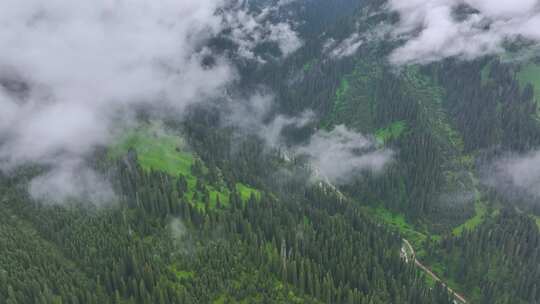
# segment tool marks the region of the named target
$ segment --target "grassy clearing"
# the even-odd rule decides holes
[[[471,218],[461,225],[453,229],[453,235],[457,236],[461,235],[464,229],[471,230],[475,228],[483,222],[487,213],[487,207],[485,203],[478,200],[475,203],[475,216]]]
[[[405,121],[397,121],[384,128],[380,129],[375,132],[375,136],[378,141],[384,143],[385,143],[390,140],[399,138],[403,133],[406,130],[407,126]]]
[[[306,73],[310,72],[317,63],[318,62],[317,59],[314,59],[308,62],[303,65],[302,70]]]
[[[539,230],[540,230],[540,216],[532,215],[530,215],[535,221],[537,225]]]
[[[148,170],[152,169],[165,172],[173,176],[177,176],[178,174],[191,175],[191,166],[193,162],[193,155],[187,150],[184,142],[181,137],[167,133],[158,123],[151,123],[125,132],[118,141],[120,143],[109,150],[109,157],[113,158],[117,158],[126,154],[129,149],[136,149],[139,162],[143,169]]]
[[[340,86],[336,92],[334,105],[335,104],[336,104],[338,108],[345,103],[345,95],[349,92],[350,86],[349,80],[347,78],[343,78],[341,82]]]
[[[340,82],[335,90],[333,100],[333,105],[331,110],[321,123],[321,126],[326,129],[331,129],[333,126],[343,124],[352,129],[366,133],[372,133],[376,130],[375,119],[378,87],[383,75],[381,66],[366,58],[358,60],[354,65],[354,69],[348,74],[341,78]]]
[[[186,145],[181,136],[173,134],[164,130],[162,125],[153,122],[125,132],[118,140],[118,144],[110,149],[108,154],[109,158],[113,159],[121,157],[127,153],[130,149],[136,149],[139,163],[144,170],[155,170],[165,172],[173,177],[177,177],[181,174],[186,178],[188,186],[188,190],[185,194],[200,210],[204,210],[205,206],[202,195],[196,189],[197,181],[197,177],[192,174],[191,168],[195,160],[194,154],[188,150]],[[218,197],[222,205],[228,206],[230,191],[225,185],[210,185],[206,184],[205,186],[209,193],[209,207],[214,209],[217,204]],[[236,190],[244,202],[248,201],[252,194],[260,198],[260,193],[258,190],[241,183],[236,183]],[[207,168],[203,166],[203,172],[207,172]]]
[[[410,242],[415,252],[417,260],[418,259],[422,262],[426,255],[424,248],[424,243],[428,238],[437,241],[442,238],[438,235],[429,235],[421,232],[411,224],[408,223],[402,214],[395,214],[382,207],[374,208],[364,207],[367,212],[383,223],[397,230],[405,238]],[[424,265],[427,267],[440,278],[450,287],[454,290],[461,292],[463,289],[461,285],[446,276],[446,269],[443,263],[433,262]],[[436,283],[434,279],[425,273],[424,278],[426,283],[433,288]],[[481,212],[487,213],[486,205],[478,203],[477,214]],[[470,227],[473,224],[469,224]]]
[[[481,83],[482,85],[486,85],[489,81],[489,75],[491,71],[491,64],[487,63],[489,64],[484,65],[481,71]]]
[[[532,63],[525,66],[524,65],[518,73],[517,77],[521,87],[523,88],[529,83],[534,86],[535,96],[536,101],[540,103],[540,64],[532,64]]]
[[[423,243],[426,239],[427,235],[416,230],[414,226],[406,222],[405,217],[401,214],[393,213],[383,207],[373,208],[368,207],[364,207],[368,214],[373,216],[380,221],[392,228],[395,229],[408,240],[410,241],[412,245],[417,251],[421,248]]]
[[[260,192],[246,185],[241,183],[237,183],[236,185],[236,189],[243,201],[245,201],[249,200],[252,194],[254,194],[256,198],[260,198]]]
[[[195,274],[194,272],[181,270],[177,269],[176,265],[174,265],[170,267],[171,270],[176,276],[179,280],[185,280],[193,278],[193,277]]]
[[[351,88],[351,86],[349,81],[345,76],[341,81],[339,86],[336,91],[333,103],[333,109],[327,118],[325,122],[322,123],[321,127],[329,130],[333,128],[333,123],[338,122],[337,115],[343,111],[347,105],[348,100],[347,95]]]

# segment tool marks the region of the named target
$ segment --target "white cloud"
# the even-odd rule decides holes
[[[338,125],[331,131],[320,130],[312,136],[308,144],[298,148],[297,153],[308,155],[314,167],[323,178],[327,178],[334,183],[340,183],[345,182],[358,173],[366,170],[374,172],[379,172],[393,159],[393,151],[386,149],[378,149],[374,140],[363,135],[352,131],[342,125]]]
[[[277,44],[283,56],[288,56],[302,46],[302,41],[297,34],[292,28],[290,23],[282,21],[282,22],[273,23],[271,19],[272,14],[278,12],[281,6],[289,4],[287,2],[279,3],[275,6],[265,8],[258,14],[251,13],[243,8],[246,4],[243,0],[238,0],[234,6],[225,13],[224,18],[230,30],[229,38],[239,47],[238,54],[242,57],[259,61],[264,62],[262,58],[258,57],[254,52],[255,47],[260,44],[266,42],[273,42]]]
[[[242,103],[229,103],[233,108],[228,110],[230,114],[226,119],[226,124],[239,127],[242,131],[259,136],[271,148],[283,148],[292,154],[307,156],[310,163],[316,174],[315,178],[326,180],[336,184],[345,183],[362,171],[369,171],[377,173],[383,170],[386,164],[392,161],[394,152],[388,149],[379,148],[374,139],[355,132],[342,125],[335,127],[332,131],[320,130],[311,135],[307,144],[287,147],[282,136],[283,130],[287,127],[303,128],[316,121],[316,115],[311,111],[306,111],[297,116],[273,115],[272,106],[274,98],[270,95],[257,94],[250,97],[250,99]]]
[[[8,170],[27,162],[45,165],[52,168],[45,179],[41,177],[31,193],[38,194],[44,192],[35,190],[49,187],[54,190],[61,185],[60,181],[66,184],[66,191],[71,197],[77,188],[83,194],[88,183],[77,183],[69,177],[87,177],[96,173],[80,174],[72,170],[81,166],[85,157],[98,145],[107,144],[119,123],[127,118],[135,105],[148,104],[158,108],[173,109],[181,113],[186,106],[223,93],[223,89],[235,79],[235,68],[221,57],[210,67],[201,63],[210,52],[205,46],[206,41],[228,28],[242,28],[238,41],[264,33],[267,39],[278,42],[286,54],[294,48],[294,34],[291,28],[260,21],[241,7],[231,10],[227,8],[237,0],[101,0],[83,1],[61,0],[2,0],[0,7],[0,170]],[[246,51],[257,45],[249,42]],[[77,165],[64,165],[68,161]]]
[[[30,182],[29,191],[33,197],[37,197],[50,204],[56,204],[60,202],[64,202],[71,199],[84,200],[98,206],[103,205],[110,204],[115,195],[109,183],[104,180],[102,176],[90,169],[82,163],[78,159],[70,160],[63,159],[59,164],[46,173],[35,178]]]
[[[214,15],[216,1],[183,1],[181,5],[176,1],[168,0],[156,2],[140,0],[136,1],[115,1],[99,0],[83,3],[65,0],[48,1],[46,5],[37,0],[20,1],[6,0],[0,3],[0,41],[2,45],[0,52],[0,65],[3,78],[9,78],[14,73],[29,86],[26,98],[8,98],[5,88],[1,105],[10,109],[11,124],[2,128],[0,132],[11,139],[0,148],[0,159],[16,161],[39,160],[59,149],[79,153],[87,147],[105,140],[108,113],[130,104],[145,102],[162,102],[181,108],[206,94],[213,94],[230,79],[232,69],[223,63],[212,69],[205,69],[200,65],[197,47],[199,43],[219,29],[219,18]]]
[[[502,53],[504,42],[522,37],[535,42],[540,42],[540,14],[538,0],[520,0],[510,1],[488,0],[390,0],[388,6],[391,10],[399,13],[401,18],[394,31],[394,36],[408,38],[407,42],[392,53],[389,60],[394,64],[427,63],[450,57],[458,57],[464,59],[469,59],[488,54]],[[455,18],[454,13],[458,5],[467,5],[477,11],[470,14],[463,20]]]
[[[509,155],[500,159],[489,165],[487,170],[483,175],[483,179],[484,183],[505,194],[516,192],[526,193],[540,198],[540,151],[535,151],[522,155]]]
[[[228,110],[229,114],[225,118],[226,125],[239,127],[241,131],[257,135],[264,140],[267,145],[271,147],[278,147],[283,144],[282,132],[284,128],[289,126],[302,127],[315,120],[315,116],[313,112],[308,110],[296,117],[283,115],[279,115],[272,117],[273,111],[272,107],[274,100],[273,95],[257,93],[253,95],[246,101],[228,104],[230,108]]]
[[[270,41],[277,42],[279,47],[281,51],[284,56],[288,56],[297,50],[302,46],[302,42],[295,31],[292,29],[290,24],[281,22],[277,24],[269,26],[270,32],[268,39]]]
[[[178,218],[174,218],[170,221],[169,226],[172,238],[177,242],[182,241],[182,240],[187,233],[187,230],[183,222]]]
[[[330,52],[330,56],[334,58],[340,58],[347,57],[353,55],[364,42],[363,38],[357,33],[353,33],[353,34],[341,42],[337,46],[332,47],[332,40],[327,41],[324,47],[325,49],[332,48]]]
[[[388,34],[393,30],[387,23],[381,23],[374,27],[370,28],[364,28],[359,22],[355,26],[355,31],[351,33],[348,37],[338,42],[336,39],[331,37],[327,39],[323,45],[323,52],[333,58],[338,58],[348,57],[354,55],[362,45],[370,42],[383,40],[388,38]]]

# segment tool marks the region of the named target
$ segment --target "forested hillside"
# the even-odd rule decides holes
[[[129,55],[114,44],[102,47],[113,54],[111,61],[88,60],[89,79],[78,74],[59,79],[76,85],[54,91],[23,73],[11,74],[0,59],[0,100],[16,100],[0,118],[0,303],[109,303],[113,304],[182,303],[278,303],[433,304],[469,303],[496,304],[540,304],[540,196],[537,169],[540,144],[540,54],[534,40],[507,39],[497,52],[436,57],[427,61],[395,62],[395,52],[407,48],[407,39],[422,39],[421,31],[396,35],[391,29],[403,25],[407,18],[394,1],[257,0],[233,1],[222,6],[186,4],[209,9],[209,16],[222,18],[203,23],[206,11],[180,11],[197,26],[174,23],[164,8],[143,10],[158,16],[156,26],[143,22],[127,35],[112,34],[113,39],[143,41],[145,47],[133,48],[135,60],[125,62],[119,59]],[[84,95],[89,105],[100,98],[99,84],[113,101],[131,97],[137,102],[103,103],[91,108],[64,103],[40,116],[42,107],[17,123],[9,117],[15,107],[26,115],[37,97],[53,104],[55,96],[65,94],[67,100]],[[452,8],[452,18],[464,20],[482,10],[463,2]],[[106,9],[95,15],[117,31],[125,21]],[[106,80],[92,78],[98,66],[118,62],[118,66],[97,75]],[[176,36],[192,48],[176,57]],[[67,48],[88,47],[70,34]],[[32,19],[28,26],[38,26],[45,13]],[[168,99],[187,99],[180,104],[157,102]],[[130,68],[148,60],[157,66]],[[144,51],[149,40],[158,53]],[[172,32],[174,40],[163,39]],[[6,128],[17,125],[16,133]]]
[[[474,303],[536,303],[538,299],[537,283],[538,247],[538,197],[506,181],[493,189],[490,178],[498,174],[489,164],[512,153],[524,153],[537,149],[540,129],[537,106],[539,86],[535,70],[536,57],[522,61],[507,60],[518,53],[509,53],[502,56],[487,56],[471,61],[448,59],[427,65],[402,67],[398,70],[386,63],[384,56],[393,46],[386,40],[374,40],[360,46],[354,56],[336,59],[324,53],[306,55],[301,49],[280,69],[261,70],[263,81],[280,93],[283,111],[293,113],[309,107],[318,113],[320,129],[331,129],[334,125],[344,124],[357,131],[374,134],[383,145],[399,151],[398,161],[390,165],[382,175],[364,175],[349,184],[340,186],[340,190],[367,207],[370,214],[397,229],[413,242],[419,256],[435,272]],[[350,33],[356,27],[368,33],[373,26],[382,20],[393,20],[391,15],[372,14],[367,19],[360,12],[355,20],[347,17],[325,34],[338,39],[340,32]],[[505,233],[511,233],[514,244],[502,243]],[[514,256],[516,250],[526,254],[528,258]]]
[[[237,181],[246,179],[238,168],[252,164],[249,159],[221,160],[232,168],[223,172],[209,160],[208,164],[179,148],[182,138],[171,135],[152,135],[150,130],[138,131],[98,163],[109,168],[121,197],[114,205],[97,209],[75,204],[68,208],[36,204],[12,184],[21,182],[12,177],[2,179],[4,197],[1,210],[7,221],[2,223],[2,287],[0,294],[6,303],[338,303],[450,303],[449,295],[441,288],[429,289],[418,272],[401,260],[399,253],[401,242],[397,234],[379,225],[360,211],[359,206],[336,196],[335,192],[317,186],[280,194],[252,188]],[[158,155],[149,149],[162,145]],[[263,187],[274,188],[261,179]],[[202,148],[208,143],[192,144]],[[32,173],[21,171],[21,177]],[[159,164],[151,156],[159,156]],[[174,139],[179,145],[169,145]]]

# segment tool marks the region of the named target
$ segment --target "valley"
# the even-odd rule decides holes
[[[61,0],[47,4],[0,1],[0,42],[6,46],[0,55],[0,303],[13,304],[231,304],[535,304],[540,303],[540,50],[540,34],[530,23],[540,18],[535,1],[518,1],[510,7],[488,1],[308,0],[275,0],[95,1],[84,4]]]

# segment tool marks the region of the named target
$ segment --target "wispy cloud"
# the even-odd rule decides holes
[[[427,63],[450,57],[458,57],[464,59],[472,59],[483,55],[503,52],[505,43],[522,37],[535,43],[540,42],[540,8],[537,0],[523,0],[509,1],[487,0],[390,0],[388,4],[389,9],[400,14],[400,21],[396,26],[394,32],[395,37],[403,38],[407,40],[405,44],[394,51],[389,58],[393,64]]]
[[[485,184],[500,192],[504,195],[516,196],[518,194],[525,194],[540,198],[540,166],[540,151],[535,151],[524,154],[511,154],[498,159],[486,166],[484,170],[482,179]]]
[[[240,0],[235,2],[233,6],[228,8],[224,17],[227,28],[230,32],[226,37],[232,40],[238,47],[237,55],[244,58],[256,60],[264,63],[264,59],[258,56],[254,50],[257,45],[267,42],[272,42],[277,44],[283,56],[287,57],[302,46],[302,41],[289,22],[283,21],[276,22],[271,18],[274,13],[278,13],[281,6],[287,5],[290,1],[284,2],[280,2],[273,6],[266,7],[257,14],[252,13],[244,8],[248,3],[245,1]]]
[[[119,123],[127,120],[135,107],[142,105],[177,111],[180,115],[188,105],[224,94],[224,88],[235,79],[235,67],[225,59],[215,56],[205,47],[207,40],[220,34],[226,29],[243,27],[237,41],[265,33],[265,39],[274,41],[280,45],[284,53],[290,53],[295,47],[294,34],[289,27],[258,19],[242,7],[235,7],[237,0],[162,0],[158,1],[138,0],[100,0],[86,1],[54,0],[45,2],[38,0],[5,0],[0,2],[0,113],[0,169],[5,171],[29,162],[47,166],[53,169],[34,183],[32,194],[41,194],[45,188],[57,189],[62,183],[66,185],[66,193],[73,195],[87,192],[86,186],[94,173],[82,174],[80,168],[85,158],[96,146],[108,144]],[[208,56],[216,58],[211,65],[203,64]],[[246,52],[257,45],[258,40],[246,46]],[[239,25],[243,19],[252,22],[247,25]],[[232,16],[244,16],[242,20]]]
[[[282,132],[288,127],[301,128],[317,124],[317,116],[311,111],[307,110],[296,116],[276,115],[273,106],[274,96],[266,94],[256,94],[251,96],[249,100],[241,103],[227,103],[234,108],[228,110],[229,114],[225,120],[225,124],[239,127],[241,131],[256,135],[265,141],[266,145],[272,148],[280,148],[286,150],[292,155],[301,155],[306,156],[316,174],[315,178],[319,178],[338,184],[347,182],[364,171],[368,171],[377,173],[383,170],[385,166],[393,160],[394,151],[378,146],[374,138],[361,134],[349,129],[342,124],[329,131],[325,130],[318,130],[308,137],[305,144],[287,144]]]
[[[282,135],[282,131],[287,127],[293,127],[302,128],[315,120],[314,112],[307,110],[298,116],[276,115],[276,109],[273,109],[275,98],[272,94],[258,92],[252,95],[246,100],[239,102],[231,102],[227,103],[228,110],[224,120],[227,126],[237,126],[241,132],[245,132],[259,136],[270,147],[278,147],[284,144]]]
[[[63,203],[71,199],[88,202],[96,206],[101,206],[111,204],[115,196],[114,192],[110,184],[101,176],[91,169],[78,159],[68,160],[65,159],[44,174],[35,178],[30,182],[29,191],[32,196],[41,199],[44,203],[51,204]]]
[[[393,158],[393,150],[377,148],[375,140],[350,130],[342,125],[338,125],[332,131],[320,130],[313,135],[307,144],[296,149],[297,153],[304,154],[309,157],[314,167],[322,177],[327,178],[332,182],[337,184],[346,182],[363,171],[380,172]]]
[[[353,33],[352,35],[342,41],[338,43],[332,39],[329,40],[325,43],[324,48],[328,52],[331,57],[336,58],[340,58],[347,57],[353,55],[364,42],[363,37],[358,33]]]

